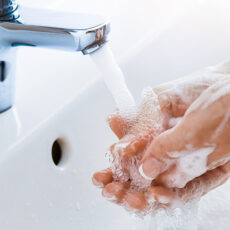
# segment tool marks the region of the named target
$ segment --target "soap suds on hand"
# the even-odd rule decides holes
[[[147,142],[149,142],[163,131],[164,116],[163,115],[159,104],[158,97],[152,88],[148,87],[143,90],[142,95],[142,100],[141,104],[138,109],[138,115],[136,119],[136,125],[130,129],[130,133],[125,136],[119,143],[115,145],[115,147],[110,155],[111,168],[115,179],[124,182],[130,181],[131,185],[131,190],[136,190],[142,191],[148,188],[151,184],[151,180],[144,179],[139,171],[140,164],[142,157],[144,153],[143,151],[134,156],[130,157],[122,157],[124,154],[124,150],[128,145],[130,149],[134,148],[135,142],[133,139],[135,136],[139,136],[139,138],[146,139]]]
[[[152,185],[152,181],[148,180],[148,178],[144,178],[139,171],[140,162],[145,151],[140,152],[139,154],[126,159],[122,158],[122,151],[130,144],[129,140],[134,132],[134,137],[137,133],[141,136],[148,130],[152,132],[152,137],[154,138],[164,131],[164,114],[162,113],[158,97],[168,93],[172,96],[176,96],[182,100],[186,105],[194,104],[186,111],[186,115],[201,105],[197,102],[193,103],[199,95],[201,91],[206,89],[219,81],[223,81],[230,78],[230,61],[226,62],[226,63],[212,67],[206,68],[184,79],[180,79],[176,81],[166,84],[171,84],[170,92],[166,89],[158,96],[150,86],[144,90],[142,96],[142,102],[136,114],[135,123],[139,122],[142,126],[135,126],[131,129],[131,133],[126,136],[123,141],[118,144],[113,152],[109,154],[110,156],[111,167],[115,180],[123,182],[130,182],[131,186],[129,191],[140,191],[145,192]],[[176,152],[168,153],[169,157],[171,154],[175,159],[176,172],[171,174],[172,185],[182,189],[188,182],[201,175],[207,172],[207,157],[215,150],[215,146],[208,146],[198,149],[194,149],[192,145],[188,144],[183,152]],[[173,221],[178,221],[177,214],[182,217],[179,221],[185,217],[184,209],[186,212],[190,210],[191,204],[184,204],[178,195],[173,204],[175,204],[171,209],[167,207],[166,216],[171,212],[173,213]],[[157,217],[162,210],[158,209],[154,213],[154,209],[157,202],[152,196],[149,201],[150,205],[150,209],[145,213],[143,215],[150,213],[154,218],[157,227],[166,225],[164,217],[161,219]],[[230,88],[227,84],[223,92],[219,92],[207,101],[211,103],[227,93],[230,93]],[[169,125],[170,128],[174,127],[181,121],[182,117],[169,117]],[[226,114],[225,118],[216,131],[217,136],[220,130],[224,127],[230,116],[230,112]],[[201,189],[195,195],[193,205],[202,196],[203,192]],[[166,204],[169,202],[169,198],[163,196],[158,198],[161,203]],[[171,229],[179,229],[180,223],[174,223],[176,227]],[[191,220],[186,222],[191,224],[191,230],[193,228]],[[174,222],[172,225],[167,221],[167,226],[173,226]],[[187,217],[191,218],[191,212]],[[196,221],[196,215],[192,220]],[[191,85],[195,85],[192,89]],[[197,189],[196,186],[193,191]]]
[[[225,127],[227,123],[228,121],[229,123],[230,117],[230,108],[229,108],[226,113],[223,120],[222,121],[217,128],[212,138],[213,139],[215,139],[222,131]]]
[[[175,175],[170,175],[173,179],[173,187],[182,188],[190,181],[206,172],[208,170],[207,165],[207,158],[215,149],[215,147],[205,147],[207,148],[202,148],[197,150],[189,151],[184,151],[183,156],[183,157],[178,158],[176,165],[177,170],[176,171]]]

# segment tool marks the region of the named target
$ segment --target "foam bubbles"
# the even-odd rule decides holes
[[[190,181],[195,178],[201,175],[207,171],[207,157],[214,151],[215,147],[211,146],[213,147],[209,147],[193,150],[189,150],[177,153],[177,152],[170,153],[169,155],[172,156],[180,156],[177,161],[177,168],[176,173],[171,175],[171,178],[173,182],[173,187],[182,188]]]
[[[150,86],[142,91],[142,104],[137,108],[133,97],[126,85],[124,77],[111,52],[111,51],[105,44],[101,49],[91,55],[92,59],[102,74],[105,82],[115,101],[121,115],[126,118],[134,121],[133,125],[124,139],[115,146],[111,153],[109,153],[111,166],[115,180],[123,182],[131,182],[130,191],[146,191],[151,185],[151,181],[147,180],[140,175],[139,168],[141,159],[144,153],[143,149],[139,152],[128,158],[124,157],[126,147],[135,150],[135,138],[146,138],[147,143],[146,146],[157,136],[164,131],[164,124],[165,118],[160,106],[158,97]],[[152,200],[150,210],[144,214],[150,214],[139,220],[140,225],[136,224],[134,229],[139,230],[143,229],[148,230],[197,230],[197,202],[188,203],[180,202],[179,199],[174,201],[174,207],[165,209],[159,206],[156,213],[154,210],[156,204],[155,200]],[[188,78],[175,81],[167,84],[171,84],[170,91],[171,96],[179,98],[182,105],[189,105],[196,100],[202,90],[204,90],[221,79],[229,79],[230,71],[230,60],[222,64],[207,68],[192,75]],[[186,152],[183,157],[178,160],[177,165],[181,172],[174,179],[178,187],[182,187],[193,178],[200,175],[206,171],[207,156],[214,150],[214,147],[208,147],[197,150]],[[207,103],[204,107],[217,100],[222,96],[230,93],[229,85],[226,85],[222,91],[217,91],[209,100],[209,104]],[[193,193],[198,190],[196,185],[192,190],[190,185],[189,192],[196,194],[195,198],[199,198],[203,194],[203,190]],[[180,122],[181,118],[172,118],[169,121],[169,127],[173,127]],[[224,126],[229,117],[229,113],[227,113],[226,118],[220,125],[216,135]],[[161,196],[158,201],[164,204],[169,202],[168,198]],[[186,114],[197,108],[200,104],[193,103],[193,106],[188,109]],[[167,94],[167,86],[166,89],[162,94]],[[108,198],[114,200],[114,196]],[[185,195],[182,199],[186,199]]]
[[[128,134],[119,142],[115,146],[110,156],[111,167],[115,180],[118,180],[124,182],[130,181],[131,185],[131,190],[137,190],[142,191],[146,189],[151,185],[151,181],[143,178],[139,171],[140,164],[142,157],[144,153],[144,150],[137,153],[130,157],[123,157],[125,150],[128,146],[130,150],[128,151],[135,151],[136,145],[141,141],[147,143],[146,148],[151,141],[151,140],[160,134],[163,130],[164,117],[161,111],[157,95],[155,93],[152,88],[148,87],[142,91],[142,101],[139,107],[138,106],[138,111],[135,124],[130,130]]]

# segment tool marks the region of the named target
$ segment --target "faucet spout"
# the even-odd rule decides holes
[[[103,17],[96,15],[68,12],[68,13],[46,10],[18,7],[15,0],[0,0],[0,112],[6,111],[8,109],[13,105],[15,77],[16,51],[14,47],[21,46],[42,47],[46,48],[57,49],[75,52],[80,51],[84,54],[89,54],[99,49],[104,43],[108,41],[108,37],[110,30],[110,24],[108,20]],[[13,4],[10,8],[2,3],[7,2]]]
[[[110,31],[110,25],[107,19],[97,15],[67,12],[69,13],[29,8],[24,7],[20,9],[20,16],[14,22],[10,21],[0,21],[0,49],[2,44],[10,46],[20,46],[26,45],[43,47],[73,51],[81,51],[85,54],[92,52],[99,48],[104,43],[108,40],[108,35]]]

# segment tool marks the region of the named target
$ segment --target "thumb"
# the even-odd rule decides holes
[[[158,175],[167,170],[175,163],[177,158],[183,155],[185,149],[189,142],[186,138],[181,138],[185,136],[185,130],[181,131],[180,124],[171,129],[164,132],[155,139],[150,145],[146,151],[142,159],[140,169],[139,169],[142,176],[146,179],[151,180],[155,179]]]
[[[202,164],[202,169],[206,168],[206,158],[213,150],[212,146],[208,146],[206,138],[204,134],[205,131],[200,124],[200,119],[197,119],[197,112],[186,116],[173,128],[164,132],[155,139],[150,145],[146,151],[142,159],[140,169],[139,169],[142,176],[147,179],[152,180],[156,178],[161,174],[172,168],[176,165],[178,170],[180,170],[180,173],[184,174],[186,169],[186,174],[187,176],[192,169],[193,171],[191,176],[187,177],[192,179],[197,176],[195,170],[193,170],[195,167],[190,167],[193,163],[197,165],[198,164]],[[191,168],[190,171],[186,168]]]

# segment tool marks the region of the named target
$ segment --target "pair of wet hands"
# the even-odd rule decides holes
[[[95,173],[92,180],[95,186],[102,188],[102,195],[109,200],[123,206],[128,210],[145,213],[172,206],[182,202],[187,202],[200,197],[226,181],[230,174],[230,140],[230,60],[218,65],[207,68],[183,79],[161,85],[153,89],[153,98],[156,94],[157,101],[145,96],[135,119],[127,119],[121,116],[118,112],[107,119],[112,130],[120,140],[109,148],[112,157],[111,168],[106,169]],[[136,169],[129,166],[130,162],[135,162]]]

